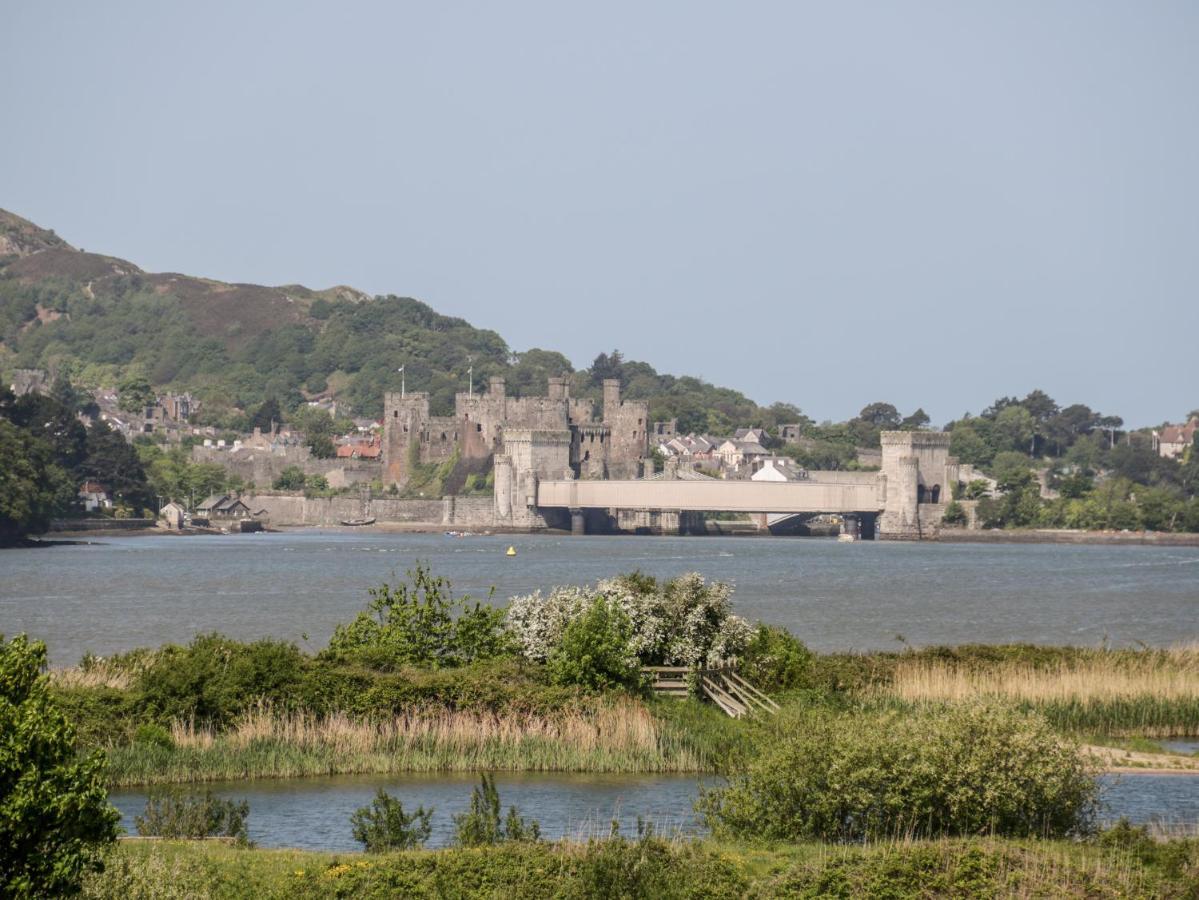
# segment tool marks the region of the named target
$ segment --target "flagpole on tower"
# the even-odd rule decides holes
[[[397,371],[401,376],[401,399],[404,399],[406,392],[406,384],[405,367],[401,366]]]

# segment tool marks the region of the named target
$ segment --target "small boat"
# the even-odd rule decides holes
[[[364,526],[373,524],[377,521],[375,517],[370,517],[368,518],[364,518],[341,520],[340,524],[344,526]]]

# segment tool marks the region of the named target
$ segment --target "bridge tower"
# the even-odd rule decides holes
[[[884,511],[878,521],[879,535],[884,539],[915,540],[934,536],[957,480],[957,463],[949,454],[950,434],[941,432],[920,432],[884,431],[881,436],[882,452],[881,474],[885,480]]]

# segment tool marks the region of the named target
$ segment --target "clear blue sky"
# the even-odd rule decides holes
[[[145,268],[259,283],[350,284],[371,292],[410,295],[502,334],[514,349],[560,348],[580,367],[614,346],[665,371],[700,375],[764,401],[790,400],[817,418],[847,418],[870,400],[892,401],[905,413],[922,403],[936,423],[1036,387],[1143,425],[1178,418],[1199,404],[1199,3],[1183,2],[706,3],[646,3],[7,3],[0,40],[0,205],[54,229],[77,246],[127,257]]]

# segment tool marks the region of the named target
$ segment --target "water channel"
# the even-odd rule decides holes
[[[420,535],[316,529],[275,534],[202,537],[152,536],[97,538],[85,543],[0,551],[0,634],[28,633],[48,642],[52,665],[73,665],[85,651],[101,655],[170,641],[186,642],[199,632],[218,631],[242,639],[269,636],[293,640],[312,652],[324,646],[335,625],[351,618],[366,602],[368,589],[422,561],[452,581],[457,592],[504,603],[512,595],[562,584],[578,584],[637,569],[662,578],[693,571],[733,584],[735,610],[746,618],[785,625],[816,650],[871,649],[940,643],[1013,642],[1166,646],[1199,638],[1199,547],[919,544],[790,539]],[[433,845],[444,845],[452,836],[452,815],[466,808],[474,778],[454,775],[343,777],[215,785],[218,794],[250,801],[250,836],[262,845],[353,850],[348,817],[382,785],[403,799],[407,808],[435,806]],[[546,837],[606,835],[613,817],[631,834],[639,816],[665,833],[695,833],[701,828],[692,809],[698,785],[694,777],[513,774],[499,776],[501,799],[540,821]],[[1125,815],[1134,821],[1199,822],[1199,777],[1139,775],[1104,779],[1108,819]],[[114,793],[129,832],[145,801],[144,790]]]
[[[664,578],[693,570],[734,585],[734,607],[745,618],[785,625],[816,650],[871,649],[940,643],[1027,641],[1064,644],[1167,645],[1199,637],[1199,547],[843,543],[818,539],[514,536],[467,537],[374,533],[346,530],[196,537],[158,536],[96,538],[93,543],[0,551],[0,633],[27,632],[48,642],[52,665],[73,665],[85,651],[101,655],[136,647],[188,641],[198,632],[219,631],[241,639],[268,635],[293,640],[312,651],[323,647],[336,623],[348,620],[365,605],[367,589],[423,560],[452,581],[456,591],[485,599],[493,585],[497,604],[518,593],[585,582],[636,569]],[[518,552],[514,558],[503,555],[510,543]]]
[[[262,846],[341,851],[361,850],[351,833],[350,818],[355,809],[369,804],[380,786],[401,799],[407,812],[419,805],[435,809],[429,846],[445,846],[453,841],[453,815],[466,811],[475,777],[468,775],[408,775],[392,776],[349,776],[212,784],[214,794],[249,802],[249,838]],[[700,789],[695,776],[628,776],[560,774],[501,774],[495,779],[504,808],[514,804],[523,815],[539,820],[544,837],[582,839],[607,836],[615,819],[626,836],[636,835],[637,818],[652,824],[659,835],[701,835],[704,830],[692,807]],[[1135,823],[1195,826],[1199,821],[1199,775],[1125,775],[1103,777],[1104,822],[1126,817]],[[116,791],[111,798],[122,814],[122,824],[129,833],[136,833],[134,817],[145,809],[146,793],[141,789]],[[712,776],[705,783],[718,784]]]

